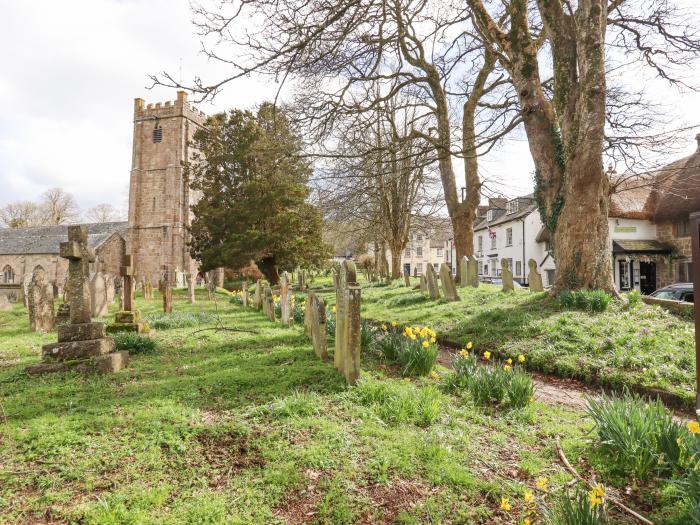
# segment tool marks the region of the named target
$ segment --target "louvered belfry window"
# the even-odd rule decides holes
[[[156,143],[160,143],[162,142],[163,132],[162,127],[158,124],[156,124],[153,131],[153,142]]]

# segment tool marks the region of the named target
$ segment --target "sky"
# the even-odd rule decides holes
[[[165,70],[186,80],[198,75],[206,79],[218,79],[227,72],[221,65],[209,62],[200,53],[200,39],[191,23],[189,0],[0,0],[0,106],[0,206],[19,200],[39,200],[41,193],[51,187],[61,187],[73,195],[83,210],[104,202],[126,211],[131,155],[133,99],[140,96],[148,103],[176,99],[174,90],[160,87],[149,90],[149,75]],[[531,192],[533,166],[525,137],[521,134],[508,140],[480,162],[483,176],[502,181],[492,186],[495,191],[512,196]],[[277,86],[266,79],[246,78],[231,84],[211,103],[199,107],[207,113],[238,107],[247,108],[274,96]],[[700,94],[683,94],[661,82],[652,84],[652,97],[666,103],[677,127],[700,124]],[[667,160],[694,152],[697,129],[686,131],[680,150]]]

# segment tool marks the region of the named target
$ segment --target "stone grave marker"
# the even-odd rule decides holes
[[[331,270],[332,272],[333,281],[334,287],[336,290],[338,289],[340,280],[339,275],[339,269],[334,266]]]
[[[301,268],[298,272],[299,278],[299,290],[301,291],[305,291],[307,286],[306,281],[306,271],[302,269]]]
[[[336,292],[336,322],[334,364],[339,371],[343,374],[348,384],[353,384],[357,381],[360,371],[360,336],[361,328],[360,311],[361,289],[357,282],[356,269],[355,265],[352,261],[344,260],[341,266],[338,290]]]
[[[249,282],[245,281],[242,284],[242,303],[244,307],[248,307],[249,305],[249,298],[248,283]]]
[[[189,304],[195,304],[196,299],[195,298],[195,280],[193,274],[186,274],[186,279],[188,294],[188,300]]]
[[[12,308],[11,304],[7,296],[3,294],[0,294],[0,311],[10,311]]]
[[[473,256],[469,256],[467,263],[467,282],[464,284],[472,287],[477,288],[479,287],[478,266],[478,260]]]
[[[122,290],[124,298],[122,302],[122,310],[115,315],[115,322],[106,327],[107,333],[130,332],[144,333],[148,331],[145,323],[141,321],[139,312],[134,307],[134,288],[136,283],[136,279],[132,256],[128,254],[123,257],[120,273],[123,279],[123,286]]]
[[[115,289],[116,291],[115,277],[111,275],[107,274],[105,277],[105,290],[107,305],[113,304],[115,300]]]
[[[432,264],[427,263],[427,274],[426,278],[429,297],[432,299],[440,299],[440,294],[438,285],[438,281],[436,273]]]
[[[274,299],[273,294],[272,288],[269,286],[265,286],[263,292],[263,311],[270,321],[274,322],[276,320]]]
[[[281,323],[285,326],[290,326],[292,323],[291,285],[289,275],[285,270],[280,279],[280,293],[281,315]]]
[[[21,290],[22,300],[26,308],[28,308],[28,303],[29,287],[34,273],[26,273],[23,278],[22,283]]]
[[[544,291],[544,288],[541,274],[538,271],[537,266],[537,262],[533,259],[529,259],[528,264],[529,268],[528,279],[530,290],[533,292],[540,292]]]
[[[53,330],[55,321],[53,299],[53,286],[47,279],[45,269],[41,266],[37,266],[34,270],[28,287],[27,298],[30,330],[33,332],[49,332]]]
[[[450,268],[443,262],[440,267],[440,280],[445,298],[448,301],[459,301],[460,299],[457,290],[456,285],[453,279]]]
[[[410,274],[409,272],[404,270],[404,276],[405,286],[410,287],[411,287]]]
[[[255,289],[254,300],[254,307],[259,310],[263,308],[263,290],[262,279],[258,279]]]
[[[159,289],[162,294],[163,300],[163,309],[164,313],[172,313],[172,288],[170,278],[170,274],[169,269],[165,268],[161,279],[159,285]]]
[[[60,256],[69,260],[69,281],[70,323],[58,327],[58,343],[47,344],[42,347],[43,363],[27,367],[26,372],[33,374],[71,370],[82,372],[97,372],[104,373],[117,371],[128,365],[128,351],[115,352],[115,344],[113,339],[105,336],[105,327],[103,323],[91,322],[91,310],[89,284],[89,263],[95,259],[94,251],[87,246],[87,230],[85,226],[68,226],[68,241],[60,243]]]
[[[514,291],[513,276],[511,271],[508,266],[508,261],[504,258],[502,258],[501,261],[502,272],[501,276],[502,280],[503,291]]]
[[[460,261],[459,266],[460,286],[468,286],[468,267],[469,259],[467,256],[463,256]]]
[[[423,294],[427,293],[427,282],[426,278],[424,274],[421,274],[420,279],[420,290]]]
[[[314,351],[319,358],[326,360],[330,358],[327,349],[326,314],[326,306],[324,301],[312,292],[309,292],[306,300],[305,319],[305,329],[312,341]]]
[[[56,314],[55,322],[56,326],[70,323],[70,304],[67,302],[63,302],[59,307]]]
[[[106,286],[106,281],[104,275],[100,272],[96,272],[90,280],[91,313],[92,313],[92,317],[102,317],[106,316],[108,312],[108,308]]]

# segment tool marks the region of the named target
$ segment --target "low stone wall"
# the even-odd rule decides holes
[[[693,316],[694,310],[694,303],[673,300],[663,299],[647,296],[643,296],[642,301],[647,304],[654,305],[658,305],[671,311],[677,313],[679,313],[685,316]]]

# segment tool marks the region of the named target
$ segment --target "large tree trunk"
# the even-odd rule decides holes
[[[271,285],[275,285],[278,284],[280,279],[277,266],[276,261],[274,257],[266,257],[256,262],[257,266]]]
[[[391,273],[392,279],[396,279],[400,278],[402,274],[401,269],[401,261],[400,263],[402,248],[392,243],[390,247],[391,254],[392,258],[391,265]]]

